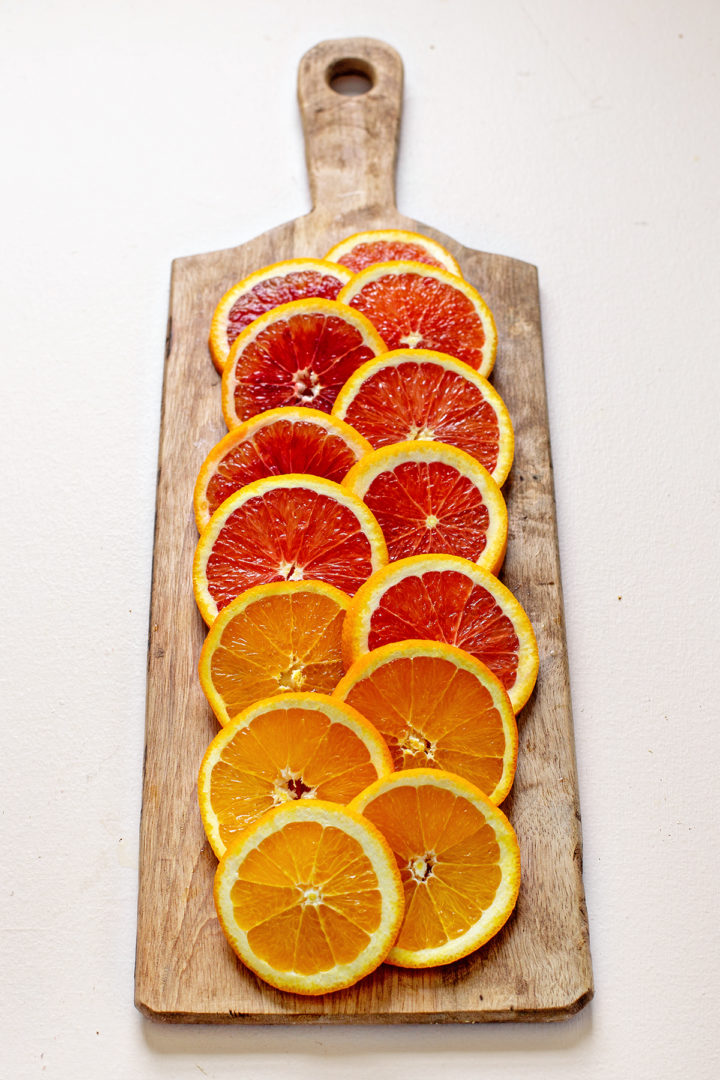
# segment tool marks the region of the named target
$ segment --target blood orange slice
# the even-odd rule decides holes
[[[443,268],[457,276],[462,276],[460,267],[451,254],[437,242],[415,232],[403,230],[375,230],[353,234],[336,245],[324,256],[328,260],[342,265],[355,273],[367,267],[381,262],[396,261],[414,261]]]
[[[494,363],[497,344],[497,333],[492,313],[479,293],[464,280],[441,269],[410,261],[375,264],[355,275],[339,294],[339,300],[367,316],[385,342],[388,350],[421,348],[444,352],[464,361],[485,376],[489,375]]]
[[[215,367],[222,373],[232,344],[242,330],[259,316],[279,305],[305,298],[316,297],[335,299],[341,288],[350,280],[352,273],[337,264],[317,259],[293,259],[271,264],[244,278],[227,291],[218,303],[211,323],[209,346]]]
[[[288,407],[259,414],[233,430],[212,449],[200,470],[194,492],[194,508],[198,530],[202,532],[212,515],[225,499],[245,485],[269,475],[296,473],[317,475],[339,483],[355,462],[373,447],[346,423],[318,410]]]
[[[538,668],[538,651],[534,632],[525,611],[510,591],[488,571],[467,560],[452,556],[433,554],[403,559],[380,570],[361,587],[350,603],[343,628],[343,656],[347,668],[363,654],[386,644],[407,639],[426,639],[443,641],[463,649],[487,665],[505,687],[515,712],[525,704],[535,684]]]
[[[259,584],[285,580],[320,580],[352,594],[368,576],[387,562],[387,549],[378,523],[362,501],[336,483],[309,475],[292,474],[285,476],[263,478],[244,487],[223,502],[201,535],[196,550],[193,569],[193,582],[197,603],[207,623],[212,624],[219,611],[246,589]]]
[[[384,342],[369,320],[359,312],[334,300],[306,299],[276,307],[250,324],[236,339],[232,347],[223,373],[222,388],[222,408],[228,427],[232,428],[259,412],[282,406],[309,406],[329,413],[339,390],[349,377],[362,363],[386,350]]]
[[[390,561],[425,553],[445,553],[464,557],[496,573],[505,556],[508,524],[505,502],[499,488],[488,472],[472,456],[454,447],[433,441],[407,441],[370,452],[351,468],[342,484],[363,500],[377,519],[386,542]]]
[[[432,439],[456,446],[475,457],[490,473],[501,487],[510,470],[514,451],[514,436],[510,416],[499,394],[485,378],[467,364],[440,352],[421,349],[412,350],[400,349],[382,355],[363,364],[350,378],[336,398],[332,412],[362,434],[375,448],[410,439]]]

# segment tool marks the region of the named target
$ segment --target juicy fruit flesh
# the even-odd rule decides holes
[[[339,483],[358,458],[355,452],[341,437],[307,420],[284,420],[277,420],[258,429],[246,440],[232,448],[218,463],[217,467],[207,486],[207,498],[211,515],[229,495],[255,480],[271,475],[298,473],[317,475]]]
[[[519,641],[512,623],[488,590],[461,573],[447,570],[406,576],[386,590],[371,617],[367,648],[373,649],[387,643],[413,638],[423,638],[445,642],[463,649],[486,664],[508,690],[514,685],[517,676]]]
[[[379,370],[365,380],[344,413],[344,419],[367,439],[375,449],[400,441],[419,439],[429,439],[451,444],[471,454],[492,473],[497,464],[499,448],[499,428],[496,414],[479,389],[460,374],[435,364],[408,361]]]
[[[272,323],[260,331],[237,358],[234,393],[235,410],[239,420],[245,420],[259,412],[282,406],[309,406],[329,413],[341,387],[358,367],[375,355],[375,351],[365,343],[359,330],[335,315],[305,313]]]
[[[307,975],[330,970],[339,964],[350,963],[367,947],[381,920],[382,898],[373,866],[359,842],[340,829],[315,822],[295,822],[270,835],[248,854],[238,868],[238,879],[230,891],[237,926],[246,931],[249,945],[257,956],[278,970]]]
[[[400,464],[379,474],[372,482],[363,496],[363,500],[376,517],[386,541],[390,561],[413,555],[429,553],[449,553],[475,561],[485,549],[490,518],[488,508],[477,486],[452,466],[440,461],[413,461]]]
[[[284,691],[312,691],[330,694],[343,674],[341,655],[341,633],[345,613],[335,600],[321,593],[299,591],[283,596],[270,596],[250,604],[224,628],[220,642],[214,651],[211,663],[211,676],[214,687],[224,702],[229,716],[234,716],[254,702]]]
[[[363,810],[363,815],[379,828],[391,846],[401,875],[405,897],[405,918],[396,942],[396,948],[415,950],[440,947],[459,937],[474,925],[492,904],[501,881],[500,850],[494,831],[481,812],[467,799],[437,787],[398,785],[374,798]]]
[[[247,500],[230,514],[218,534],[207,562],[206,571],[209,591],[220,610],[246,589],[258,584],[286,580],[319,579],[352,595],[372,571],[372,549],[358,519],[351,509],[329,496],[309,488],[299,487],[285,488],[280,487]]]
[[[445,268],[443,263],[430,254],[423,245],[406,241],[377,240],[360,243],[336,260],[355,273],[369,266],[380,262],[399,261],[415,261],[438,267]]]
[[[230,347],[242,330],[258,317],[274,307],[300,299],[317,297],[335,300],[344,283],[336,277],[313,270],[304,270],[291,272],[261,281],[237,299],[228,313],[227,328],[227,340]]]

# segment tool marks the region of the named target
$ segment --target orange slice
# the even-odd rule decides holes
[[[528,698],[537,679],[538,653],[534,632],[525,611],[510,591],[488,571],[467,560],[453,556],[435,554],[411,557],[391,564],[373,575],[358,591],[349,606],[343,630],[343,655],[347,668],[361,655],[386,644],[412,638],[442,641],[465,650],[487,665],[505,686],[516,714]]]
[[[368,576],[387,562],[387,549],[377,521],[361,500],[334,482],[304,474],[291,474],[284,476],[272,476],[251,483],[229,497],[212,516],[197,545],[193,568],[193,584],[198,605],[207,623],[211,625],[218,612],[243,591],[255,585],[276,581],[312,579],[326,582],[352,594]]]
[[[505,555],[508,525],[506,505],[499,488],[488,472],[476,459],[455,447],[432,441],[407,441],[367,453],[347,474],[342,484],[364,501],[376,518],[384,535],[390,561],[424,553],[447,553],[467,558],[496,573]]]
[[[431,769],[415,769],[395,773],[374,783],[350,805],[382,831],[394,853],[401,874],[405,896],[405,914],[398,938],[387,958],[388,963],[414,968],[437,966],[460,959],[480,947],[502,928],[516,904],[520,881],[520,855],[516,836],[508,819],[478,788],[452,773]]]
[[[345,805],[375,780],[393,771],[392,761],[386,743],[376,729],[352,707],[325,695],[310,693],[289,693],[260,701],[241,713],[219,732],[206,751],[199,773],[198,788],[201,815],[207,836],[218,859],[242,831],[273,807],[294,799],[319,799]]]
[[[219,614],[206,637],[200,656],[199,671],[201,685],[220,724],[225,725],[235,716],[255,702],[284,692],[301,691],[330,694],[342,676],[341,633],[349,597],[332,586],[316,581],[300,581],[261,585],[245,591]]]
[[[244,278],[227,291],[218,303],[211,324],[209,345],[213,361],[218,371],[222,373],[232,344],[242,330],[261,315],[277,306],[305,298],[335,299],[340,289],[350,280],[351,272],[333,263],[317,259],[293,259],[271,264]]]
[[[479,787],[496,806],[502,802],[512,786],[517,762],[518,734],[513,709],[505,689],[488,667],[462,650],[441,642],[409,640],[380,647],[358,658],[333,692],[333,696],[355,707],[386,739],[395,769],[438,768],[453,772]]]
[[[245,485],[269,475],[296,473],[317,475],[339,483],[354,463],[372,448],[368,442],[342,421],[314,409],[286,407],[259,414],[233,430],[212,449],[200,470],[194,492],[194,508],[198,530],[202,532],[212,515],[225,499]]]
[[[414,262],[390,262],[369,267],[354,276],[338,295],[340,301],[351,306],[367,317],[386,343],[387,350],[420,348],[443,352],[464,361],[485,376],[489,375],[494,363],[497,344],[497,333],[492,313],[479,293],[464,280],[441,269]]]
[[[298,800],[274,808],[243,832],[221,859],[215,876],[214,895],[219,921],[236,955],[258,976],[278,989],[306,995],[322,994],[349,986],[374,970],[383,961],[395,940],[403,915],[403,890],[395,860],[385,838],[369,821],[342,806],[317,800]]]
[[[222,409],[229,429],[259,412],[288,405],[312,407],[329,413],[339,390],[349,377],[362,363],[386,350],[384,342],[369,320],[359,312],[335,300],[305,299],[274,308],[254,321],[239,334],[232,346],[223,372],[222,389]]]
[[[338,395],[332,409],[333,415],[348,422],[376,448],[411,439],[432,439],[456,446],[475,457],[490,473],[500,487],[510,471],[514,450],[513,426],[505,404],[491,384],[468,364],[440,352],[422,349],[399,349],[382,355],[365,363],[351,376]]]
[[[451,254],[437,242],[412,231],[390,229],[360,232],[350,236],[333,247],[324,258],[330,261],[341,264],[356,273],[370,265],[390,261],[409,260],[443,268],[457,276],[462,276],[460,267]]]

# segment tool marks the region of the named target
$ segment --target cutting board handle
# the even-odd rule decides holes
[[[298,77],[298,98],[304,131],[307,166],[314,211],[336,217],[348,211],[373,207],[385,210],[395,207],[395,168],[402,102],[403,68],[399,54],[384,42],[368,38],[349,38],[322,42],[307,52],[300,62]],[[371,84],[368,91],[351,97],[332,88],[332,79],[351,74],[363,77]]]

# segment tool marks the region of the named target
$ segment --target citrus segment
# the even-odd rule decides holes
[[[424,553],[447,553],[470,559],[495,573],[502,563],[506,551],[508,520],[504,499],[495,481],[477,460],[459,449],[434,441],[407,441],[369,452],[354,465],[342,484],[364,501],[376,518],[384,535],[390,561]]]
[[[497,333],[492,313],[479,293],[464,280],[442,269],[410,261],[399,261],[370,266],[354,276],[338,295],[340,301],[353,307],[367,317],[386,343],[387,350],[422,348],[446,353],[464,361],[485,376],[489,375],[494,363],[497,344]]]
[[[409,230],[374,230],[353,234],[336,245],[324,256],[327,260],[339,263],[355,273],[370,265],[388,261],[409,260],[443,268],[457,276],[462,276],[460,267],[451,254],[438,243],[420,234],[410,231]]]
[[[259,412],[288,405],[309,406],[329,413],[339,390],[356,368],[369,359],[386,350],[385,344],[369,320],[359,312],[335,300],[308,299],[278,306],[257,319],[242,331],[233,344],[223,373],[222,388],[222,409],[229,429]]]
[[[514,449],[514,436],[510,416],[499,394],[485,378],[464,362],[437,351],[399,349],[381,355],[358,368],[339,393],[333,406],[333,415],[345,420],[377,449],[393,443],[414,439],[430,439],[453,445],[475,457],[490,473],[498,485],[502,485],[510,471]]]
[[[375,969],[386,957],[396,937],[404,911],[402,883],[393,854],[381,833],[359,814],[328,802],[300,799],[275,808],[245,830],[221,858],[215,877],[214,898],[219,920],[233,950],[250,969],[277,989],[303,994],[322,994],[349,986]]]
[[[312,579],[326,582],[352,594],[368,576],[387,562],[387,548],[376,520],[361,500],[335,482],[307,475],[291,474],[257,480],[230,496],[212,516],[197,545],[193,569],[193,582],[197,603],[206,621],[211,624],[219,611],[243,591],[255,585],[274,581]]]
[[[218,733],[208,748],[200,768],[198,786],[200,809],[205,830],[215,854],[220,857],[241,831],[274,806],[296,799],[319,799],[345,805],[376,779],[392,771],[392,758],[380,733],[350,705],[324,695],[300,692],[284,694],[260,701],[242,712]]]
[[[206,637],[200,656],[199,671],[201,685],[220,724],[225,725],[235,716],[255,702],[284,692],[301,691],[331,694],[344,672],[341,653],[342,626],[350,598],[332,586],[316,581],[301,581],[261,585],[245,591],[219,614]]]
[[[389,963],[407,967],[429,967],[448,963],[468,955],[493,937],[506,922],[516,903],[520,880],[520,858],[517,839],[508,819],[478,788],[450,772],[432,769],[417,769],[398,772],[377,781],[350,805],[377,826],[391,845],[400,871],[405,895],[405,915],[397,940],[387,957]]]
[[[462,650],[441,642],[409,640],[383,646],[358,658],[335,689],[332,695],[354,707],[379,731],[388,744],[395,769],[438,768],[458,774],[481,789],[496,806],[502,802],[512,786],[517,760],[518,732],[513,710],[505,688],[487,666]]]
[[[232,344],[242,330],[258,317],[277,306],[305,298],[335,299],[340,289],[350,280],[351,272],[335,263],[316,259],[293,259],[271,264],[244,278],[225,293],[217,305],[211,324],[209,346],[215,367],[222,373]]]
[[[347,668],[362,654],[383,645],[411,638],[442,641],[465,650],[487,665],[505,687],[516,713],[527,700],[535,684],[538,668],[537,644],[531,624],[523,608],[510,591],[488,571],[467,560],[453,556],[433,554],[411,557],[391,564],[374,574],[358,591],[350,603],[343,630],[343,654]]]
[[[342,480],[352,465],[371,448],[369,443],[344,422],[314,409],[286,407],[261,413],[235,428],[212,449],[200,470],[194,492],[194,511],[199,532],[206,527],[212,515],[225,499],[245,485],[267,476],[294,473],[312,474],[337,482]]]

